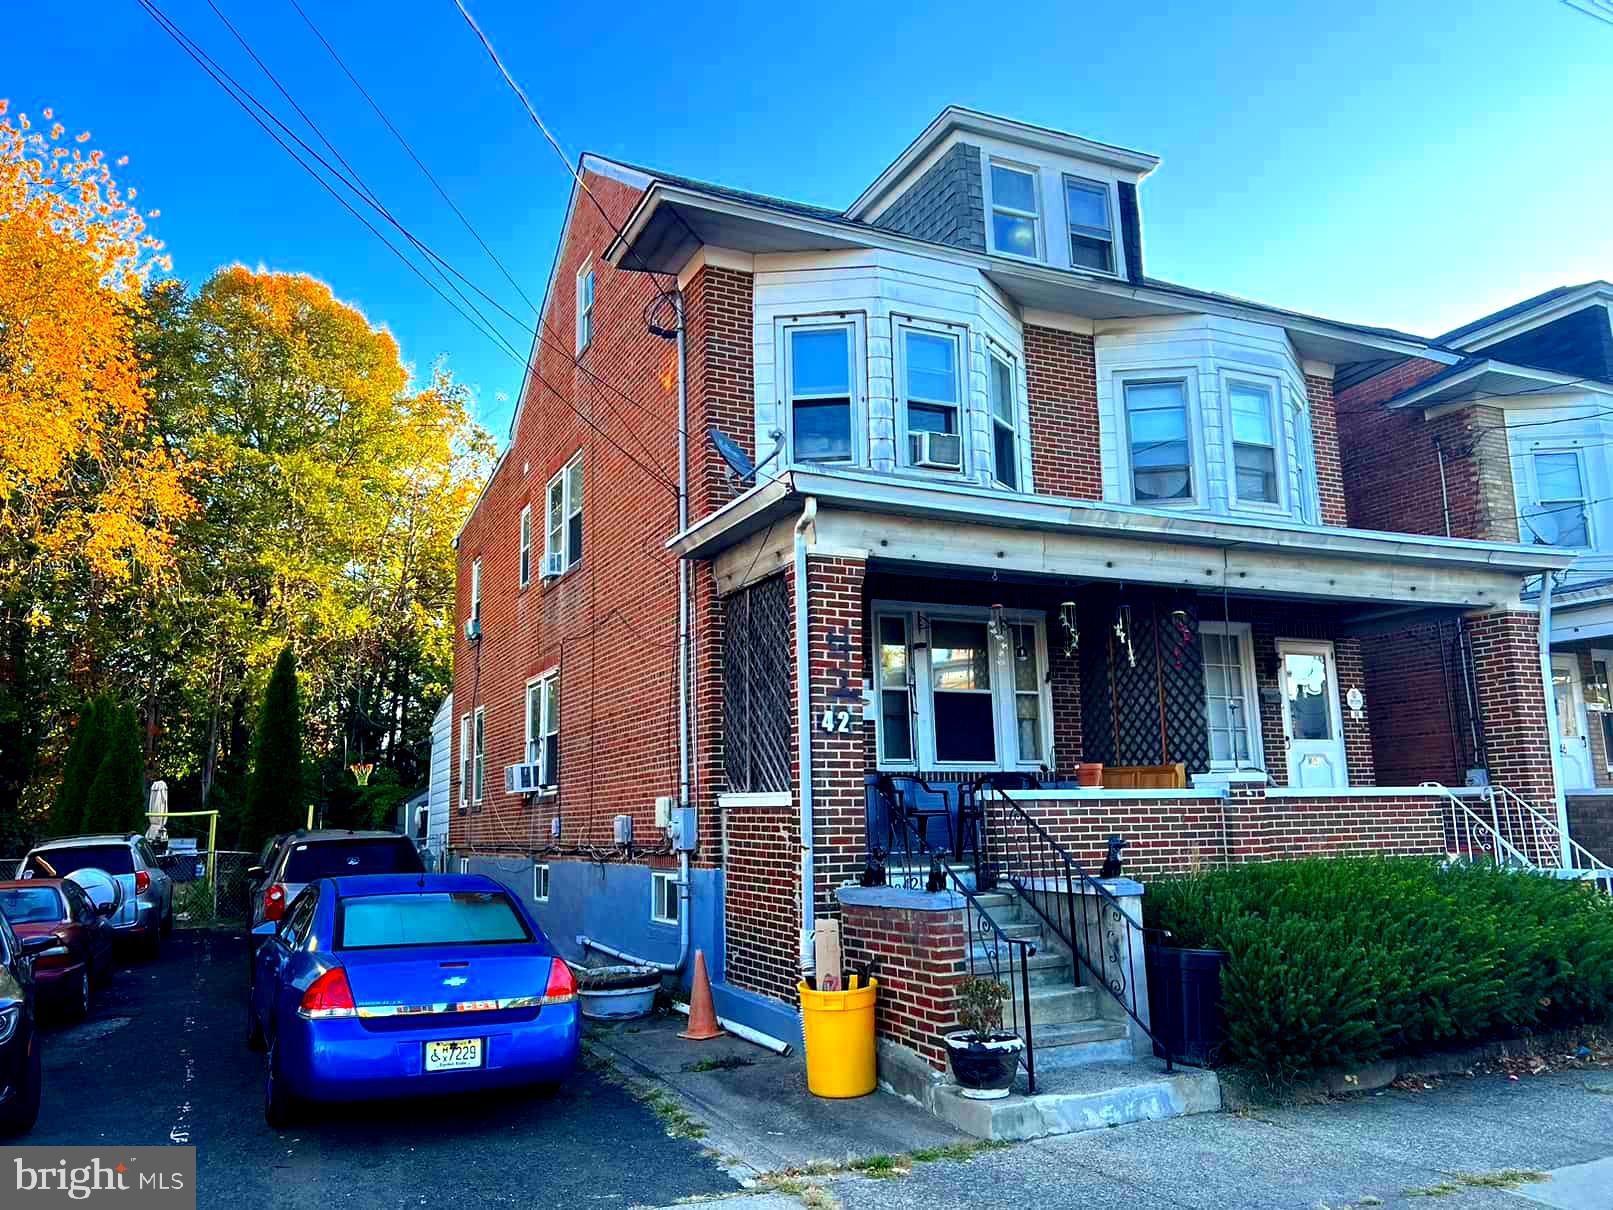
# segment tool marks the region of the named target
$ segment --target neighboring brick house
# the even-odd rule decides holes
[[[845,211],[802,205],[585,156],[548,289],[542,334],[505,453],[459,540],[455,856],[521,890],[568,957],[628,955],[663,963],[686,985],[690,947],[706,951],[721,1016],[777,1036],[795,1036],[795,982],[811,962],[810,933],[890,837],[869,835],[865,777],[883,771],[953,786],[980,776],[1074,777],[1078,766],[1185,766],[1189,783],[1165,789],[1041,788],[1016,800],[1078,859],[1097,863],[1110,833],[1129,837],[1128,868],[1145,873],[1316,851],[1442,852],[1450,797],[1399,777],[1422,742],[1386,727],[1365,652],[1388,629],[1463,624],[1465,673],[1494,779],[1542,807],[1553,801],[1541,670],[1523,578],[1570,563],[1566,553],[1523,544],[1352,529],[1351,408],[1339,383],[1459,361],[1435,341],[1307,316],[1162,282],[1143,272],[1139,189],[1153,156],[950,107]],[[905,936],[955,938],[955,921],[908,921]],[[687,576],[688,640],[680,645],[680,576]],[[925,991],[921,1020],[948,1019]]]
[[[1607,453],[1613,417],[1613,284],[1595,282],[1547,291],[1435,338],[1446,356],[1408,360],[1394,366],[1364,365],[1335,381],[1350,522],[1363,527],[1586,551],[1552,582],[1550,643],[1553,686],[1551,726],[1563,799],[1558,805],[1576,838],[1605,860],[1613,861],[1613,698],[1613,468]],[[1368,643],[1366,677],[1386,705],[1396,743],[1378,751],[1378,766],[1399,776],[1462,780],[1467,767],[1485,766],[1485,747],[1496,721],[1475,718],[1469,685],[1460,676],[1467,636],[1455,622],[1391,633]],[[1533,608],[1541,589],[1537,577],[1524,594]],[[1397,741],[1418,734],[1423,744],[1409,749]]]

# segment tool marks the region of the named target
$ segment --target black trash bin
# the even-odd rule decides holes
[[[1157,1057],[1165,1057],[1165,1048],[1169,1046],[1171,1059],[1194,1066],[1207,1067],[1217,1063],[1225,1032],[1221,1012],[1221,971],[1228,958],[1227,952],[1215,949],[1190,949],[1149,944],[1145,952],[1151,1025]]]

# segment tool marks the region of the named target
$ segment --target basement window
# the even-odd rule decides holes
[[[677,924],[679,920],[679,901],[676,871],[652,871],[651,878],[651,922],[666,924]]]
[[[550,894],[550,866],[546,864],[535,864],[533,870],[533,897],[535,902],[547,902]]]

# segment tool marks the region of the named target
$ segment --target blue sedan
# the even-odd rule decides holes
[[[579,1010],[575,979],[523,905],[499,884],[483,876],[414,874],[323,879],[309,884],[289,906],[272,937],[260,940],[254,959],[247,1028],[249,1046],[269,1051],[264,1113],[271,1127],[287,1126],[305,1101],[344,1101],[527,1085],[556,1086],[574,1072],[579,1050]]]

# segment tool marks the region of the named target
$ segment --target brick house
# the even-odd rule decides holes
[[[1569,569],[1551,578],[1547,611],[1553,692],[1548,703],[1561,811],[1574,838],[1604,860],[1613,861],[1613,506],[1613,469],[1607,455],[1613,399],[1613,284],[1598,282],[1555,288],[1436,337],[1444,355],[1413,358],[1395,366],[1365,365],[1335,379],[1351,524],[1380,529],[1512,542],[1580,551]],[[1486,765],[1482,734],[1467,730],[1468,692],[1458,676],[1466,635],[1449,621],[1395,634],[1368,648],[1365,675],[1398,736],[1419,735],[1421,743],[1378,752],[1380,773],[1392,768],[1396,776],[1462,781],[1465,768]],[[1537,577],[1526,586],[1525,599],[1538,609],[1542,584]]]
[[[870,811],[869,776],[916,777],[947,792],[947,834],[962,847],[961,786],[988,775],[1022,781],[995,809],[1041,827],[1059,851],[1096,868],[1110,834],[1125,835],[1131,875],[1317,851],[1445,852],[1464,800],[1421,784],[1423,736],[1387,723],[1400,636],[1417,627],[1460,627],[1465,730],[1479,736],[1491,779],[1540,812],[1555,809],[1536,609],[1524,580],[1570,566],[1571,553],[1505,536],[1390,524],[1349,445],[1372,438],[1336,398],[1341,383],[1415,381],[1463,360],[1442,342],[1298,314],[1147,276],[1139,188],[1158,162],[1144,153],[949,107],[845,211],[808,206],[585,156],[546,295],[543,327],[504,454],[460,536],[453,851],[466,868],[490,871],[524,894],[567,956],[648,958],[686,986],[691,948],[705,950],[723,1018],[779,1038],[799,1036],[794,1001],[815,921],[841,914],[851,953],[885,963],[881,1030],[934,1064],[953,952],[971,944],[956,909],[869,907],[844,890],[890,852],[889,822]],[[1461,503],[1475,517],[1503,508],[1498,486],[1475,471]],[[1083,1027],[1068,994],[1048,1019],[1071,1041],[1114,1039]],[[1433,508],[1421,468],[1403,486],[1417,508]],[[1427,645],[1405,641],[1407,669],[1423,676]]]

